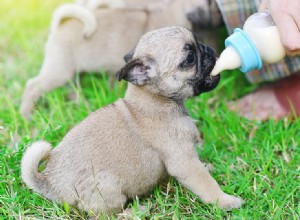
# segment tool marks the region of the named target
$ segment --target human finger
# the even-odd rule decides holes
[[[288,56],[292,56],[299,55],[300,53],[300,32],[297,24],[293,18],[288,14],[278,12],[279,15],[273,15],[274,22],[275,22],[278,28],[281,40],[282,43],[285,49]]]

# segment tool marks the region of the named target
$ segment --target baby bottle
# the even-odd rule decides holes
[[[226,49],[222,52],[214,68],[211,73],[212,77],[224,70],[230,70],[238,68],[245,73],[255,69],[259,69],[262,67],[262,63],[274,63],[282,59],[285,55],[285,50],[281,42],[279,32],[269,12],[264,10],[263,12],[259,12],[252,15],[247,19],[242,30],[238,28],[235,29],[233,34],[225,40],[225,45]]]

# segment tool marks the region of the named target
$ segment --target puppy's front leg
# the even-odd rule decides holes
[[[176,157],[168,158],[166,162],[166,167],[170,175],[175,177],[178,181],[188,188],[198,196],[199,196],[202,201],[206,203],[216,203],[222,208],[229,210],[233,208],[239,208],[244,202],[243,200],[234,196],[224,193],[220,188],[218,184],[210,175],[204,166],[195,155],[191,159],[191,155],[179,155]]]

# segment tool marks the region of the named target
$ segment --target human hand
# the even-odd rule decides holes
[[[267,9],[271,13],[272,17],[278,28],[282,44],[285,48],[286,52],[288,56],[295,56],[300,55],[300,0],[263,0],[259,8],[260,11]]]

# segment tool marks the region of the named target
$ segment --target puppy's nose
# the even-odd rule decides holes
[[[210,54],[211,56],[216,57],[216,53],[215,49],[212,48],[208,46],[203,47],[206,48],[204,50],[206,54]]]
[[[216,52],[215,49],[214,49],[211,47],[205,45],[198,41],[197,40],[197,45],[199,49],[202,54],[211,54],[212,56],[216,56]]]
[[[203,54],[205,60],[208,61],[209,61],[209,63],[214,65],[214,64],[216,60],[216,53],[214,49],[208,46],[204,46],[204,49],[202,54]]]

